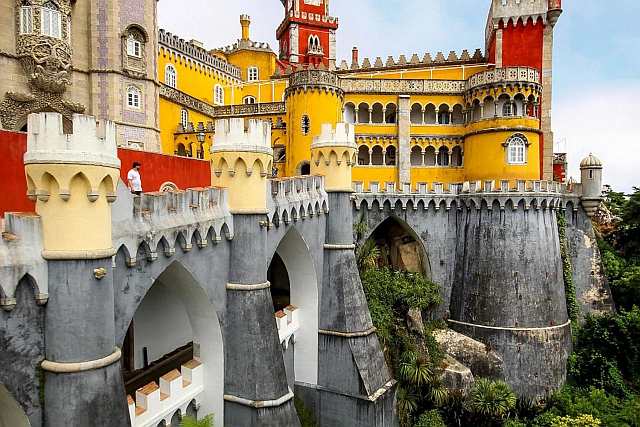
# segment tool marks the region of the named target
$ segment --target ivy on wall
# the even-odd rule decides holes
[[[563,268],[563,277],[565,289],[566,304],[569,318],[572,322],[576,322],[578,320],[580,309],[577,299],[575,286],[573,280],[573,274],[571,260],[568,251],[568,242],[566,232],[567,220],[562,212],[558,212],[557,217],[560,245],[561,256]]]

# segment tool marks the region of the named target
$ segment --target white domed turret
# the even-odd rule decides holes
[[[597,157],[590,153],[580,164],[581,173],[582,195],[582,204],[588,216],[591,218],[596,211],[602,199],[602,174],[603,164]]]

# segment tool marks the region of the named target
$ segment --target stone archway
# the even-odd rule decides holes
[[[214,415],[216,425],[222,425],[224,418],[224,351],[221,327],[216,311],[205,289],[180,262],[174,261],[155,280],[138,306],[131,322],[123,348],[129,347],[134,356],[133,364],[140,378],[144,379],[144,383],[154,381],[159,385],[159,377],[166,375],[176,369],[183,374],[183,380],[193,381],[184,376],[184,367],[190,368],[192,359],[199,363],[203,370],[203,379],[204,389],[200,397],[196,398],[199,416]],[[164,416],[167,424],[176,419],[176,411],[185,414],[192,403],[192,398],[177,405],[176,410]],[[137,390],[140,384],[133,383]]]
[[[7,389],[0,383],[0,427],[29,427],[30,423],[26,415],[20,406],[15,400]]]
[[[405,270],[411,272],[423,274],[427,279],[431,279],[431,267],[427,251],[421,239],[409,225],[401,219],[395,216],[390,216],[385,219],[373,229],[367,240],[373,240],[380,251],[380,256],[378,260],[378,266],[388,266],[397,270]]]
[[[270,280],[273,280],[272,291],[276,308],[287,303],[298,309],[299,327],[295,334],[294,365],[295,381],[310,384],[317,384],[318,376],[318,327],[319,305],[317,275],[313,260],[308,246],[302,237],[295,228],[291,228],[280,242],[272,259],[270,269]],[[288,286],[288,302],[285,294]]]

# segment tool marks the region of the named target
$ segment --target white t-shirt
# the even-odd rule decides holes
[[[139,172],[135,169],[131,169],[128,173],[127,178],[129,182],[133,188],[131,189],[134,191],[142,191],[141,177],[140,176]]]

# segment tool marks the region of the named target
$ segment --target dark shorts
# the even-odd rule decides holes
[[[132,194],[139,196],[141,196],[142,192],[143,191],[131,191]]]

